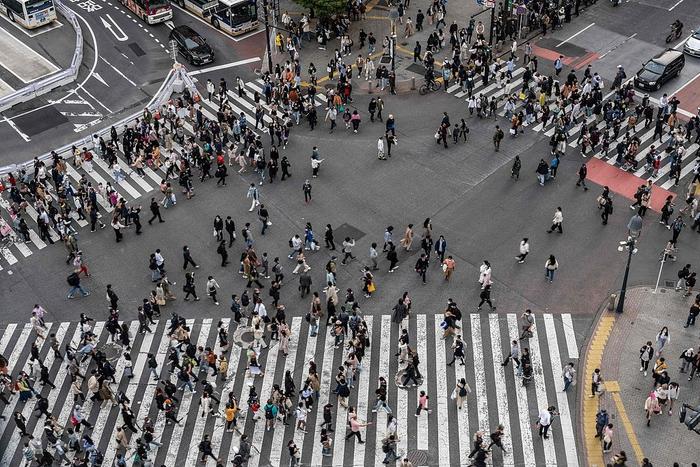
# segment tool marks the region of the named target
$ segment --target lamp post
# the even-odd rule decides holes
[[[628,251],[628,256],[622,285],[616,309],[616,313],[621,314],[624,310],[624,304],[630,267],[632,256],[637,251],[636,244],[641,234],[643,220],[639,214],[633,215],[628,224],[628,239],[625,241],[621,241],[617,251],[623,252],[626,248]]]
[[[270,30],[269,23],[268,0],[262,0],[263,11],[264,17],[265,33],[266,39],[267,57],[268,65],[268,70],[271,74],[273,68],[271,56]]]

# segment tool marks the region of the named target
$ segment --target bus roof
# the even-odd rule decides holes
[[[226,7],[230,7],[245,3],[249,3],[251,1],[249,0],[219,0],[219,3],[226,6]]]

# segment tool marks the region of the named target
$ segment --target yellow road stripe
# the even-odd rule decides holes
[[[619,418],[622,422],[631,445],[635,453],[638,463],[641,464],[645,456],[644,455],[641,447],[636,436],[634,428],[627,415],[621,395],[618,393],[613,393],[612,396],[615,403]]]

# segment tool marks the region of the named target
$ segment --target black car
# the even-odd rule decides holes
[[[184,56],[192,65],[202,65],[214,61],[214,53],[212,49],[206,42],[206,40],[190,27],[185,25],[181,25],[172,29],[170,33],[169,39],[177,44],[178,52]]]
[[[684,54],[680,51],[668,49],[645,63],[640,71],[638,71],[634,78],[634,83],[636,87],[646,90],[653,91],[657,90],[665,83],[671,79],[679,75],[684,66],[685,62]]]

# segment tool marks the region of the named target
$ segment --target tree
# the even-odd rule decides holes
[[[306,8],[313,9],[315,14],[320,18],[327,18],[335,14],[345,11],[347,6],[347,0],[296,0],[297,3]]]

